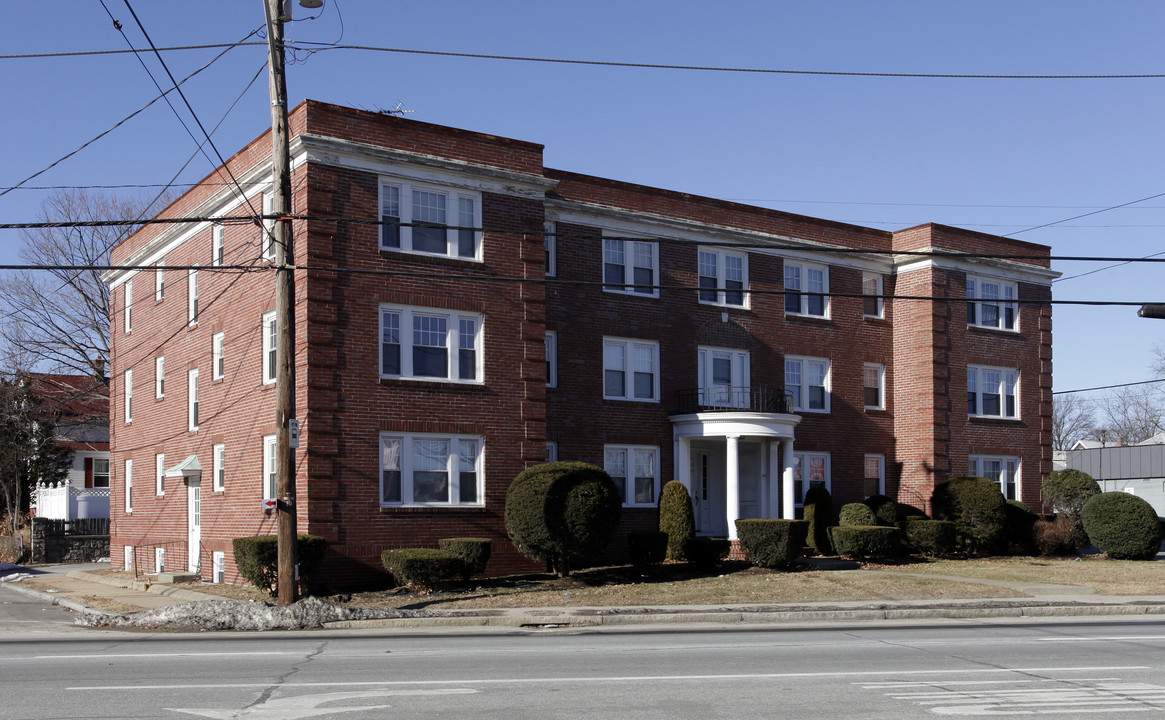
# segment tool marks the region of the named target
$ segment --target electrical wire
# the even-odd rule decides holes
[[[1052,394],[1053,396],[1058,395],[1080,393],[1136,386],[1165,382],[1165,378],[1158,379],[1101,386],[1071,390],[1055,391]]]

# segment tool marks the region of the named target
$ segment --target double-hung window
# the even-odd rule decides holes
[[[125,491],[124,500],[125,512],[133,512],[133,459],[126,459],[124,462],[124,485]]]
[[[155,395],[156,399],[164,398],[165,384],[164,356],[157,356],[155,359]]]
[[[659,292],[655,287],[658,283],[658,247],[657,243],[630,239],[603,238],[603,273],[604,291],[609,292],[643,295],[657,297]]]
[[[277,450],[276,435],[264,435],[262,440],[263,463],[262,468],[262,487],[264,499],[272,499],[276,497],[277,479]]]
[[[160,259],[155,270],[155,299],[158,303],[164,299],[165,287],[165,272],[163,268],[165,264],[165,259]]]
[[[212,445],[213,471],[213,489],[216,493],[225,490],[225,444],[220,443]]]
[[[740,350],[709,347],[699,347],[698,352],[699,406],[746,408],[750,406],[749,352]]]
[[[127,369],[124,373],[124,421],[127,425],[132,422],[133,408],[133,369]]]
[[[969,326],[1013,331],[1017,331],[1018,306],[1017,301],[1017,284],[996,280],[968,276],[966,281],[967,289],[967,321]]]
[[[108,488],[110,484],[110,462],[108,458],[93,458],[93,488]]]
[[[545,358],[546,372],[545,383],[547,387],[557,387],[557,333],[553,331],[547,331],[545,338]]]
[[[133,288],[133,280],[128,280],[124,285],[124,332],[128,334],[132,331]]]
[[[212,266],[218,267],[223,265],[225,260],[225,247],[224,226],[220,223],[216,223],[212,225],[212,243],[211,262]]]
[[[830,360],[821,358],[797,357],[785,357],[785,377],[786,391],[790,393],[794,410],[809,412],[830,412]]]
[[[191,369],[188,374],[188,429],[193,432],[199,429],[198,369]]]
[[[262,326],[263,332],[262,341],[263,345],[262,360],[262,382],[267,385],[276,382],[277,370],[277,319],[275,310],[262,315]]]
[[[156,454],[155,459],[155,479],[156,483],[155,494],[159,496],[164,495],[165,489],[165,454]]]
[[[655,506],[660,483],[659,466],[659,448],[650,446],[638,446],[604,445],[604,468],[615,483],[620,492],[625,506]]]
[[[718,249],[699,249],[698,254],[699,303],[727,306],[745,307],[746,302],[746,290],[748,282],[747,254]]]
[[[556,276],[556,262],[557,234],[556,223],[552,222],[547,222],[544,226],[545,270],[545,275],[549,277]]]
[[[482,459],[482,438],[477,436],[404,435],[382,434],[380,438],[381,505],[481,505],[483,501],[484,479]]]
[[[212,337],[212,380],[222,380],[225,375],[225,332],[217,332]]]
[[[815,317],[828,317],[829,303],[827,294],[829,290],[828,268],[824,266],[786,260],[784,266],[785,314]]]
[[[659,402],[658,342],[618,338],[603,338],[604,399]]]
[[[437,255],[473,260],[480,259],[481,231],[481,198],[479,194],[463,190],[437,188],[392,181],[382,181],[380,187],[381,226],[380,249],[411,253]]]
[[[862,272],[863,316],[871,318],[884,318],[883,277],[880,273]]]
[[[198,272],[195,268],[188,271],[188,323],[191,327],[197,325],[199,310],[199,295]]]
[[[1020,457],[971,455],[969,459],[969,474],[974,476],[983,477],[997,483],[1005,498],[1011,500],[1020,500]]]
[[[392,306],[380,306],[380,377],[386,377],[470,383],[481,383],[483,374],[482,359],[482,319],[480,315],[434,309]]]
[[[1019,411],[1017,399],[1018,373],[1017,369],[975,366],[967,366],[968,414],[973,417],[1019,419]]]
[[[865,454],[864,459],[864,493],[866,497],[878,494],[884,495],[886,491],[885,484],[885,454]]]
[[[863,367],[863,405],[869,409],[884,409],[885,405],[884,377],[885,369],[883,364],[865,363]]]
[[[795,506],[799,507],[803,505],[805,495],[812,486],[822,486],[827,490],[831,490],[831,466],[829,453],[795,452],[793,456],[794,463],[794,488]]]

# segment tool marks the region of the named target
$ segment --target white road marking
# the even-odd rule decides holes
[[[42,660],[79,659],[92,659],[103,660],[125,658],[199,658],[203,657],[212,658],[251,656],[303,655],[302,653],[282,652],[255,652],[193,653],[149,653],[131,654],[127,653],[115,654],[51,655],[35,656],[31,659]]]
[[[1165,706],[1165,686],[1146,683],[1124,682],[1116,679],[1050,678],[1032,678],[1027,680],[999,682],[1010,687],[973,689],[966,688],[964,683],[937,680],[929,683],[902,683],[897,690],[889,684],[863,684],[863,688],[887,691],[885,696],[927,708],[932,714],[949,716],[1034,715],[1065,714],[1079,716],[1092,713],[1161,711]],[[1020,684],[1036,685],[1036,687],[1015,687]],[[952,689],[956,684],[966,689]]]
[[[1042,642],[1093,642],[1116,641],[1134,641],[1157,640],[1165,640],[1165,635],[1160,635],[1156,636],[1120,636],[1098,637],[1046,637],[1036,638]]]
[[[265,702],[238,710],[227,710],[196,708],[166,708],[167,710],[221,720],[241,719],[254,720],[294,720],[330,714],[378,709],[388,709],[390,705],[366,705],[347,707],[319,707],[327,703],[359,699],[379,699],[404,696],[471,694],[479,691],[471,689],[436,689],[432,690],[379,690],[314,694],[266,700]]]

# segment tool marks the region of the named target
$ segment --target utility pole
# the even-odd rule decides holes
[[[279,605],[286,606],[296,601],[296,537],[295,474],[290,430],[294,420],[294,257],[292,249],[291,188],[287,94],[284,67],[284,0],[264,0],[267,27],[273,151],[272,160],[273,212],[278,218],[272,225],[276,279],[276,413],[277,417],[276,448],[277,581]]]

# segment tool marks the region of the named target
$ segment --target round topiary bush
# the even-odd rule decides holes
[[[897,503],[885,495],[875,494],[865,499],[863,503],[872,510],[877,520],[877,525],[890,526],[895,526],[897,521]]]
[[[1083,507],[1081,517],[1088,536],[1095,545],[1114,559],[1152,560],[1158,552],[1161,539],[1156,513],[1147,501],[1135,495],[1123,492],[1106,492],[1093,496]]]
[[[1084,547],[1090,543],[1081,521],[1082,510],[1087,501],[1101,492],[1099,485],[1088,473],[1074,469],[1065,469],[1050,473],[1044,483],[1042,491],[1043,502],[1058,515],[1071,521],[1076,529],[1076,547]]]
[[[936,485],[932,497],[932,506],[935,519],[954,521],[960,544],[969,552],[995,553],[1006,547],[1006,501],[997,483],[982,477],[965,476],[952,478]]]
[[[667,543],[666,558],[671,559],[682,559],[686,557],[686,548],[691,539],[695,537],[695,524],[693,506],[688,490],[683,484],[677,481],[669,481],[662,489],[659,507],[659,530],[667,535]]]
[[[504,516],[508,534],[518,551],[533,559],[548,562],[552,570],[560,576],[569,575],[571,560],[584,560],[595,557],[606,548],[621,517],[622,499],[614,482],[602,468],[582,462],[555,462],[531,467],[519,474],[508,489]]]
[[[842,507],[839,513],[839,525],[844,526],[871,526],[878,525],[877,517],[872,509],[863,503],[848,503]]]
[[[836,519],[831,495],[829,491],[824,485],[818,484],[811,486],[806,493],[803,506],[803,518],[809,522],[808,537],[808,544],[820,554],[829,555],[833,553],[833,548],[828,531],[829,527],[836,525]]]

